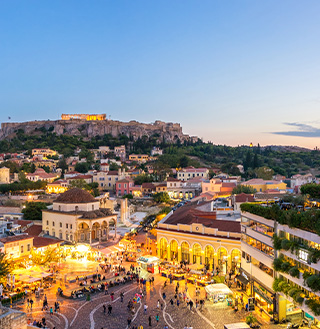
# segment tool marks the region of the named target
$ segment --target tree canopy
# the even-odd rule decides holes
[[[41,202],[28,202],[25,204],[25,208],[22,209],[22,213],[24,214],[24,218],[27,220],[42,220],[42,210],[47,209],[47,207],[45,203]]]

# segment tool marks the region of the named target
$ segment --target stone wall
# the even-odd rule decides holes
[[[149,137],[155,134],[159,134],[159,141],[162,141],[163,137],[167,142],[176,142],[178,138],[182,141],[190,139],[190,136],[183,134],[182,129],[179,123],[175,123],[158,121],[150,124],[140,123],[136,121],[124,122],[110,120],[94,121],[78,120],[74,120],[38,121],[32,121],[20,123],[1,123],[0,139],[13,138],[18,130],[20,129],[27,134],[34,134],[40,129],[46,128],[44,129],[54,132],[58,135],[66,134],[67,135],[71,135],[82,136],[90,138],[97,136],[102,136],[106,134],[110,134],[115,137],[121,135],[132,136],[134,140],[145,135]]]
[[[0,306],[0,329],[27,329],[27,317],[26,313],[11,309]]]

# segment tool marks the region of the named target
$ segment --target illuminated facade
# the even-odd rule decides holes
[[[62,120],[80,120],[93,121],[97,121],[106,120],[106,114],[62,114],[61,117]]]
[[[60,180],[56,181],[47,185],[46,192],[48,194],[58,194],[63,193],[67,190],[68,186],[68,185],[67,181],[63,180]]]

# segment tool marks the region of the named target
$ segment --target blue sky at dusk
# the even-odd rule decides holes
[[[114,120],[152,122],[156,120],[181,122],[185,133],[199,136],[218,144],[236,145],[249,143],[299,145],[313,148],[320,145],[320,31],[320,1],[244,1],[240,0],[228,1],[41,1],[0,1],[0,122],[17,121],[48,119],[58,119],[62,113],[105,113]]]

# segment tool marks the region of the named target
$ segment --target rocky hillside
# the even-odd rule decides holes
[[[1,123],[0,140],[14,138],[19,130],[24,132],[26,134],[31,135],[39,131],[44,130],[49,131],[58,135],[64,135],[81,136],[89,138],[109,134],[115,137],[122,135],[133,138],[135,140],[144,136],[157,136],[159,140],[173,143],[178,140],[183,141],[192,138],[188,135],[183,134],[181,125],[177,123],[168,123],[160,121],[156,121],[151,124],[140,123],[136,121],[124,122],[110,120],[96,121],[74,120],[60,120],[52,121],[48,120],[46,121],[33,121],[18,123]]]

